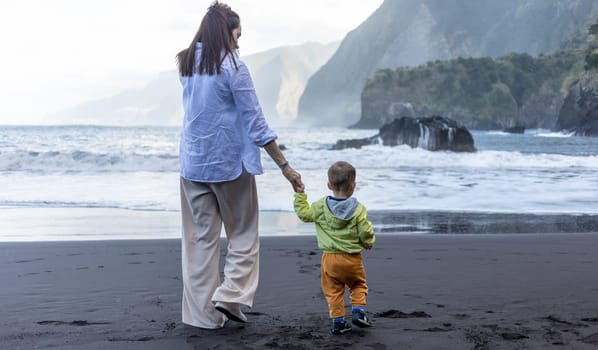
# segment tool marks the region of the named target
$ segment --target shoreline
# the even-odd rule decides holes
[[[370,291],[366,308],[374,324],[370,329],[356,329],[343,336],[330,336],[326,305],[320,289],[319,270],[320,255],[314,236],[261,237],[261,277],[253,309],[247,313],[250,322],[243,325],[228,322],[224,329],[211,331],[185,326],[180,321],[181,282],[180,259],[180,239],[0,243],[0,277],[3,281],[0,304],[4,316],[0,321],[0,343],[3,349],[26,349],[37,348],[60,349],[257,349],[369,348],[380,349],[546,349],[555,348],[595,349],[598,344],[598,281],[596,277],[598,234],[510,235],[459,234],[437,235],[380,235],[373,250],[363,252]]]
[[[113,208],[50,208],[28,207],[0,207],[0,221],[3,225],[3,229],[0,233],[0,242],[69,241],[148,239],[180,239],[180,212],[132,210]],[[556,214],[499,213],[384,210],[386,211],[369,211],[369,217],[378,235],[457,234],[516,234],[531,233],[544,234],[567,233],[598,233],[598,214]],[[311,224],[301,222],[293,212],[277,211],[260,211],[260,236],[312,236],[315,230]]]

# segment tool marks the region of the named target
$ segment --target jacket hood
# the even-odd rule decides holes
[[[326,205],[331,215],[326,216],[327,220],[331,226],[336,228],[345,227],[350,221],[350,220],[356,213],[359,203],[356,198],[340,199],[329,196],[326,199]]]

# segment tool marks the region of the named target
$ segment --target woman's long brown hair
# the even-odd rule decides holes
[[[233,38],[232,31],[240,26],[240,18],[228,5],[215,1],[209,8],[201,23],[199,28],[188,48],[181,51],[176,56],[179,72],[181,76],[192,76],[195,71],[202,74],[206,73],[209,75],[220,74],[222,64],[226,56],[230,55],[236,68],[237,66],[233,53],[236,49],[236,43]],[[201,55],[197,69],[195,70],[195,62],[196,45],[197,41],[202,43]]]

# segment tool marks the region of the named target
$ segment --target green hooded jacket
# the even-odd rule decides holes
[[[347,215],[341,216],[335,215],[330,209],[327,203],[329,197],[325,197],[315,202],[310,206],[305,193],[295,193],[294,198],[294,208],[297,215],[303,222],[315,222],[317,238],[319,248],[325,253],[346,253],[353,254],[360,253],[363,248],[370,247],[375,243],[375,237],[372,224],[367,217],[367,211],[365,207],[354,199],[353,200],[354,206],[350,210]]]

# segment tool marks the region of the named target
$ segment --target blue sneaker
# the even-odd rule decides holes
[[[339,317],[341,318],[337,318],[333,319],[331,333],[335,335],[340,335],[351,331],[351,326],[345,321],[344,317]]]
[[[357,326],[360,327],[371,327],[372,325],[363,307],[358,306],[352,308],[352,323]]]

